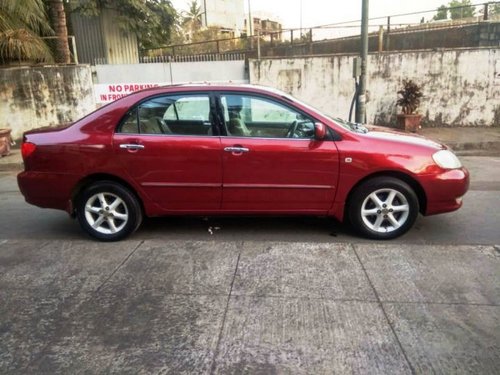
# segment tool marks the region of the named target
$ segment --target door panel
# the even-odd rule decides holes
[[[114,143],[115,150],[128,173],[143,189],[149,197],[167,211],[215,210],[220,208],[221,196],[222,169],[221,164],[221,145],[219,137],[204,137],[136,135],[115,134]],[[122,149],[119,145],[138,144],[145,147],[137,150]]]
[[[176,211],[191,211],[198,212],[220,209],[222,192],[222,174],[221,143],[219,137],[209,136],[214,130],[212,102],[208,94],[187,93],[179,95],[169,95],[151,98],[132,109],[122,122],[114,136],[114,149],[124,168],[149,197],[167,212]]]
[[[223,149],[230,147],[242,147],[249,152],[238,152],[224,151],[223,156],[224,175],[223,180],[223,205],[223,210],[257,212],[271,211],[278,212],[308,212],[325,213],[331,206],[333,201],[338,179],[338,153],[334,142],[309,140],[240,138],[236,137],[226,137],[221,139]]]
[[[224,121],[228,136],[221,138],[224,170],[222,208],[227,211],[248,212],[316,213],[321,214],[326,213],[333,203],[338,179],[339,161],[337,148],[333,141],[318,141],[314,139],[314,120],[291,106],[273,98],[243,93],[225,93],[220,96],[221,117]],[[231,128],[235,124],[239,125],[235,129],[246,129],[238,134]]]

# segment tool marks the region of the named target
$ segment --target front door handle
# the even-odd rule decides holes
[[[122,149],[133,150],[137,150],[144,149],[145,147],[144,145],[138,144],[120,144],[119,148],[120,147]]]
[[[237,153],[245,153],[251,151],[248,148],[244,147],[226,147],[225,146],[224,151],[228,152]]]

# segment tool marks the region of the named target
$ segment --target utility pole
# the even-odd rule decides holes
[[[369,0],[362,0],[362,13],[361,36],[361,49],[360,53],[361,61],[361,73],[359,85],[358,92],[356,107],[356,112],[355,121],[358,123],[364,123],[366,119],[365,120],[366,106],[366,80],[367,68],[368,46],[368,20],[369,4]]]
[[[204,13],[205,23],[205,27],[209,28],[208,27],[207,13],[207,9],[206,0],[204,0]]]
[[[248,30],[249,36],[252,36],[253,34],[253,21],[251,13],[251,9],[250,0],[248,0],[248,4],[249,20],[249,25]]]
[[[302,0],[300,0],[300,37],[302,38],[303,31],[302,20],[302,14],[303,10],[302,5]]]

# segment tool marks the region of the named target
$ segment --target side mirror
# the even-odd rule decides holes
[[[327,130],[325,125],[323,123],[317,122],[315,124],[315,138],[318,140],[323,140],[325,139]]]

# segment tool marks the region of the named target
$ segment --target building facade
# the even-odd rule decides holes
[[[81,15],[77,13],[71,13],[71,23],[76,42],[76,46],[79,62],[93,65],[102,64],[130,64],[139,62],[138,44],[136,35],[130,32],[125,31],[119,27],[116,21],[117,15],[116,10],[106,9],[101,9],[99,16],[89,17]]]
[[[202,14],[202,25],[205,27],[219,27],[222,33],[229,33],[233,36],[240,36],[242,31],[244,30],[244,0],[199,0],[201,4]]]
[[[282,41],[282,27],[281,23],[275,20],[272,20],[267,17],[263,18],[254,15],[253,20],[252,29],[248,31],[248,23],[246,18],[244,24],[246,32],[250,33],[254,35],[262,35],[260,36],[272,35],[272,39],[276,41]]]

